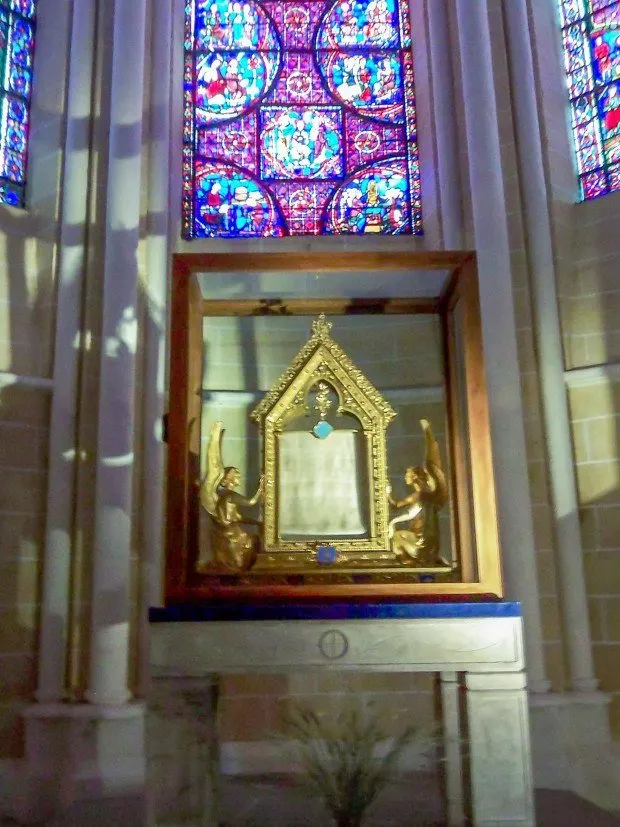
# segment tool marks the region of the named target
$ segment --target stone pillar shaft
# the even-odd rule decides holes
[[[445,790],[446,802],[446,820],[449,827],[461,827],[465,824],[464,801],[463,766],[461,754],[462,737],[460,715],[460,685],[458,673],[454,672],[440,672],[443,733]]]
[[[448,27],[448,15],[447,0],[427,0],[428,35],[436,142],[437,146],[437,173],[439,188],[439,201],[443,242],[445,249],[463,249],[462,186],[458,161],[458,151],[450,35]]]
[[[550,687],[545,674],[534,537],[529,489],[512,284],[511,263],[498,122],[498,115],[489,23],[489,0],[456,0],[465,112],[465,119],[476,253],[478,261],[486,375],[489,397],[501,542],[508,595],[523,604],[528,671],[532,688],[545,691]]]
[[[110,129],[105,218],[102,330],[96,471],[91,653],[88,700],[101,704],[119,704],[129,699],[128,680],[130,598],[129,592],[132,545],[134,447],[135,433],[135,384],[137,333],[138,267],[137,256],[139,239],[140,215],[146,0],[116,0],[113,13],[113,45],[110,90]]]
[[[148,202],[145,287],[146,293],[146,310],[144,334],[144,391],[142,395],[143,446],[144,454],[142,490],[143,505],[141,521],[143,544],[140,580],[143,585],[143,603],[140,622],[140,679],[141,693],[145,694],[148,683],[148,607],[160,604],[162,597],[164,494],[164,446],[162,440],[162,428],[166,394],[166,336],[169,274],[170,136],[170,100],[172,73],[172,0],[154,0],[150,5],[151,14],[150,107],[149,129]]]
[[[521,167],[521,189],[523,201],[523,217],[527,240],[531,275],[532,306],[537,347],[541,397],[549,465],[549,478],[556,533],[561,600],[570,676],[573,688],[579,691],[592,691],[598,686],[594,674],[578,511],[578,501],[574,471],[569,411],[564,380],[564,364],[556,286],[556,278],[548,195],[542,151],[543,144],[536,89],[527,0],[513,0],[505,6],[506,33],[509,51],[518,153]]]
[[[471,773],[472,822],[479,827],[532,827],[535,823],[533,801],[533,786],[531,770],[527,693],[524,673],[505,673],[473,674],[466,675],[467,708]]]
[[[85,266],[90,164],[89,136],[92,112],[95,17],[95,0],[84,0],[73,6],[70,35],[71,43],[69,60],[64,171],[62,182],[63,200],[59,249],[58,286],[54,359],[54,387],[52,399],[50,428],[45,550],[43,572],[37,700],[41,702],[59,701],[64,697],[68,638],[70,581],[75,499],[75,465],[77,461],[77,394],[79,362],[82,343],[81,318],[82,286]]]

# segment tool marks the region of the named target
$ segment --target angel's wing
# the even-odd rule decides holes
[[[448,487],[446,477],[443,470],[439,446],[431,428],[430,424],[427,420],[423,419],[419,420],[425,435],[425,453],[424,468],[433,485],[432,501],[437,508],[441,508],[446,502],[448,498]]]
[[[201,485],[201,501],[208,513],[214,516],[218,499],[217,490],[224,474],[224,468],[221,451],[221,445],[224,431],[223,422],[217,421],[212,425],[203,461],[203,469],[206,465],[206,473]]]

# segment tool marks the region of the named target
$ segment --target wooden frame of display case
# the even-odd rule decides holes
[[[472,252],[442,252],[350,253],[298,253],[178,254],[173,256],[172,277],[169,406],[167,421],[168,463],[167,494],[165,596],[166,604],[219,601],[372,600],[501,598],[503,594],[487,397],[484,372],[476,258]],[[442,324],[453,516],[453,542],[459,553],[461,580],[456,582],[378,583],[300,583],[298,578],[272,584],[239,583],[233,573],[216,584],[196,571],[199,535],[200,421],[202,398],[202,318],[214,316],[318,315],[322,312],[328,315],[359,314],[438,314]],[[203,299],[196,276],[227,272],[299,272],[332,273],[357,271],[365,272],[432,270],[450,272],[438,297],[396,298],[317,298],[214,300]],[[456,307],[459,313],[457,337]]]

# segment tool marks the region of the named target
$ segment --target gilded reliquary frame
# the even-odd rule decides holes
[[[167,417],[168,467],[165,599],[167,603],[214,601],[420,599],[463,599],[471,597],[499,597],[503,595],[487,400],[484,372],[476,258],[469,252],[322,253],[180,254],[173,256],[169,412]],[[328,325],[318,330],[302,350],[281,385],[274,385],[255,406],[253,419],[262,427],[262,468],[265,475],[259,555],[251,569],[218,571],[201,564],[201,523],[205,517],[204,496],[201,503],[201,426],[203,387],[203,325],[218,317],[308,316],[317,320],[322,313],[330,323],[343,315],[433,314],[441,326],[446,420],[445,458],[450,494],[452,562],[442,565],[400,565],[390,560],[389,507],[386,497],[385,431],[395,411],[357,368],[346,363],[347,355],[338,345],[337,324],[332,342]],[[323,535],[316,538],[283,536],[277,527],[278,491],[274,487],[279,440],[291,421],[309,412],[308,392],[315,392],[321,375],[325,378],[340,412],[360,423],[369,482],[367,530],[358,538]],[[229,274],[283,273],[293,279],[300,270],[325,275],[360,271],[380,281],[386,270],[414,278],[417,272],[438,273],[438,287],[425,295],[377,298],[314,298],[205,299],[203,288],[211,276],[220,280]],[[334,565],[322,566],[317,554],[326,547],[335,552]],[[329,347],[321,351],[320,338],[325,333]]]
[[[320,316],[313,324],[312,335],[280,379],[266,394],[250,416],[259,424],[263,439],[263,465],[265,477],[263,549],[257,562],[267,568],[279,569],[278,552],[288,552],[289,568],[303,570],[313,563],[318,549],[332,549],[334,555],[346,555],[347,566],[365,568],[390,550],[386,490],[388,483],[386,445],[386,428],[396,413],[390,404],[367,379],[330,335],[331,322]],[[286,432],[288,427],[312,414],[309,396],[315,388],[322,388],[326,407],[330,404],[327,396],[330,391],[336,398],[336,417],[350,417],[359,429],[337,431],[329,437],[332,442],[338,435],[359,441],[360,467],[356,471],[363,479],[345,480],[344,484],[360,488],[358,509],[360,514],[352,531],[308,530],[305,536],[284,530],[282,516],[283,504],[287,495],[287,483],[282,477],[282,459],[285,438],[304,438],[317,449],[323,444],[314,440],[310,429]],[[317,428],[328,423],[319,413]],[[336,492],[331,491],[325,506]],[[326,440],[325,447],[329,450],[331,445]],[[325,480],[328,489],[331,481]],[[304,456],[311,455],[311,448]]]

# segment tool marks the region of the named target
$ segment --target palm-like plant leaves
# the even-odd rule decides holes
[[[285,732],[294,739],[298,748],[300,763],[314,792],[323,799],[339,827],[358,827],[367,808],[389,781],[405,748],[420,738],[429,739],[429,733],[412,726],[407,727],[395,738],[389,739],[377,718],[357,704],[331,720],[324,720],[308,707],[296,706],[282,718]],[[387,743],[387,750],[379,754],[376,748]]]

